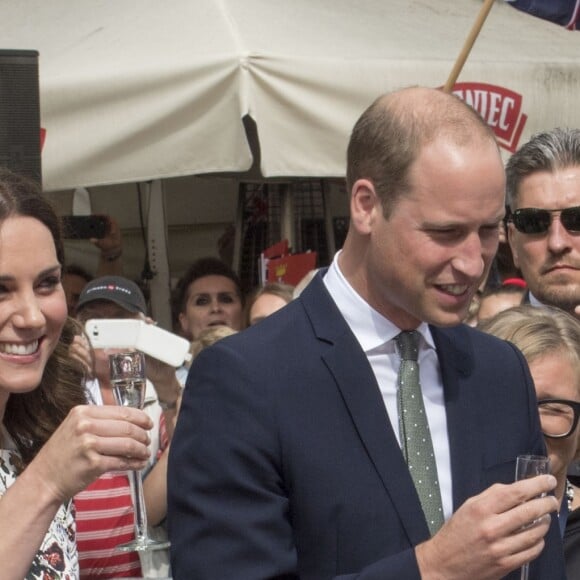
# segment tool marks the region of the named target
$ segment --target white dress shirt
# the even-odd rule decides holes
[[[539,307],[541,307],[546,306],[538,300],[530,291],[529,294],[529,304],[532,306]]]
[[[398,426],[397,389],[397,377],[400,364],[400,359],[396,351],[395,337],[402,331],[367,303],[352,287],[343,275],[338,265],[338,251],[323,280],[329,292],[366,355],[376,378],[394,432],[400,445]],[[432,336],[427,323],[422,323],[417,329],[421,336],[419,347],[420,382],[424,400],[424,404],[432,438],[444,513],[447,520],[451,515],[453,510],[450,458],[443,387],[439,363]]]

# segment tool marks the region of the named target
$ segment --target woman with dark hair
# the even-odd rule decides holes
[[[113,470],[141,469],[146,463],[148,437],[151,421],[145,413],[134,408],[86,406],[81,368],[69,357],[68,350],[78,326],[68,316],[61,280],[64,254],[58,218],[36,184],[0,168],[0,556],[3,579],[62,577],[78,577],[78,564],[71,497],[103,472]]]
[[[240,281],[235,272],[226,264],[216,257],[205,257],[195,261],[177,283],[172,299],[174,321],[177,331],[190,340],[195,340],[203,330],[212,326],[224,325],[236,330],[241,330],[243,326],[243,299]]]

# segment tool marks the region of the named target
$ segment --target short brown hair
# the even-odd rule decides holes
[[[365,110],[354,126],[347,150],[347,188],[350,193],[355,182],[360,179],[368,179],[372,181],[382,202],[384,215],[388,217],[397,199],[408,191],[410,186],[408,179],[409,171],[424,145],[443,135],[459,143],[467,143],[482,137],[495,142],[495,137],[491,129],[475,110],[454,95],[433,89],[412,87],[380,96]]]

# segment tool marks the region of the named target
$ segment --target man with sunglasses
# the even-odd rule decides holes
[[[506,167],[506,179],[507,201],[510,211],[508,215],[508,236],[515,264],[520,269],[530,291],[524,300],[536,306],[553,306],[569,312],[580,319],[580,129],[556,128],[535,135],[510,158]],[[579,463],[572,463],[568,472],[569,478],[578,481],[580,472]]]
[[[579,317],[580,313],[576,310],[580,305],[580,130],[557,128],[534,136],[509,159],[506,169],[507,181],[507,201],[511,211],[508,217],[508,235],[515,263],[520,269],[529,289],[529,302],[535,305],[552,305]]]

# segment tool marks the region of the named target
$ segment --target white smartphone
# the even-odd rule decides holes
[[[133,348],[174,367],[178,367],[191,358],[189,341],[177,335],[160,328],[153,324],[149,324],[141,320],[127,319],[90,319],[85,324],[85,330],[93,348],[103,349],[108,348]]]

